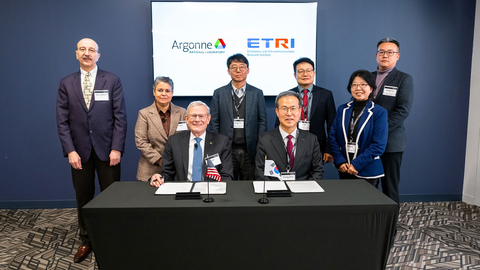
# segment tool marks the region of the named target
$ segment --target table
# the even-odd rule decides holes
[[[175,200],[173,195],[154,195],[155,188],[144,182],[115,182],[82,209],[98,266],[101,270],[116,269],[256,269],[367,269],[372,270],[385,268],[394,227],[398,214],[398,205],[364,180],[323,180],[318,182],[325,191],[324,193],[294,194],[290,197],[269,198],[270,204],[259,204],[258,200],[262,195],[253,193],[252,181],[227,181],[227,195],[213,195],[214,203],[205,203],[201,200]]]

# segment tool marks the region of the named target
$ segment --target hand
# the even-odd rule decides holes
[[[348,169],[348,165],[349,164],[345,163],[343,164],[339,167],[339,171],[343,173],[346,173]]]
[[[109,157],[110,159],[110,166],[114,166],[120,163],[121,156],[121,152],[117,150],[111,150]]]
[[[80,157],[76,151],[71,151],[73,152],[68,153],[68,157],[70,165],[75,169],[78,170],[82,170],[81,158]]]
[[[160,185],[164,183],[164,177],[159,174],[155,174],[151,177],[150,184],[150,185],[158,188]]]
[[[323,155],[323,159],[324,163],[331,163],[329,162],[333,161],[333,156],[331,154],[325,153]]]
[[[358,172],[354,167],[352,164],[349,164],[348,168],[347,173],[354,175],[357,175],[358,173]]]

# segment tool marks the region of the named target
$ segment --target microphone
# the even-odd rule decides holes
[[[194,146],[195,150],[198,146],[197,143],[195,143]]]
[[[165,123],[166,122],[166,118],[161,118],[162,122]]]

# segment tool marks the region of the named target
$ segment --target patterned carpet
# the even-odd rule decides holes
[[[433,203],[405,203],[401,205],[397,236],[388,261],[387,270],[393,270],[406,269],[410,270],[429,269],[459,269],[463,270],[480,269],[480,222],[478,218],[480,214],[479,207],[460,202],[437,202]],[[73,257],[79,245],[76,209],[29,209],[11,210],[5,209],[0,211],[0,270],[29,269],[45,269],[98,270],[93,254],[80,264],[73,263]]]

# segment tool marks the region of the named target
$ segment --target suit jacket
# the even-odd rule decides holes
[[[313,85],[312,93],[313,95],[311,110],[309,113],[310,127],[309,133],[310,132],[317,136],[320,146],[322,153],[330,153],[331,155],[331,150],[328,139],[328,134],[330,134],[330,130],[333,123],[335,117],[336,109],[334,101],[332,92],[324,88]],[[288,91],[298,92],[298,87],[294,87]],[[276,116],[275,128],[279,126],[279,120]],[[326,123],[327,130],[325,130],[325,125]]]
[[[258,138],[263,134],[267,132],[267,117],[265,101],[263,94],[263,91],[247,83],[245,91],[246,96],[244,100],[246,108],[245,132],[247,148],[251,162],[255,159],[256,149]],[[211,107],[211,119],[209,127],[209,131],[222,134],[232,139],[233,137],[233,121],[234,117],[233,112],[232,86],[230,81],[230,83],[215,90],[212,98]]]
[[[335,120],[330,133],[330,139],[335,165],[338,166],[344,163],[352,164],[358,172],[357,177],[364,178],[378,178],[384,176],[383,166],[380,157],[383,153],[387,144],[388,132],[388,114],[385,109],[371,101],[368,102],[358,124],[358,128],[356,144],[356,151],[352,160],[350,160],[347,150],[347,140],[350,121],[353,109],[353,100],[347,103],[339,106]]]
[[[135,141],[137,148],[141,151],[142,155],[139,160],[137,172],[137,179],[143,181],[147,181],[152,175],[161,171],[161,162],[158,166],[156,163],[162,156],[168,138],[176,133],[176,131],[179,121],[185,121],[186,110],[171,103],[170,116],[170,123],[169,136],[164,129],[163,124],[155,103],[139,111],[135,129]]]
[[[95,101],[95,94],[92,95],[90,109],[87,109],[82,91],[80,71],[74,73],[67,76],[60,81],[56,105],[57,129],[61,142],[64,156],[73,151],[77,152],[84,163],[90,158],[92,147],[101,161],[109,161],[109,155],[112,150],[117,150],[123,153],[127,128],[127,124],[125,104],[122,85],[119,77],[109,72],[98,69],[94,87],[94,90],[108,90],[109,101]]]
[[[165,181],[187,181],[189,154],[189,147],[190,131],[184,131],[169,137],[163,155],[161,175],[165,178]],[[222,163],[216,167],[223,180],[233,180],[233,169],[231,153],[231,140],[227,137],[221,134],[213,133],[207,131],[205,139],[205,144],[203,154],[212,155],[218,153]],[[203,161],[202,172],[202,176],[204,177],[206,173],[206,165]]]
[[[388,111],[388,116],[389,130],[387,146],[385,152],[404,152],[406,148],[406,134],[404,124],[405,119],[408,117],[413,103],[414,92],[413,79],[409,74],[399,71],[395,67],[386,77],[380,89],[374,102],[384,108]],[[396,97],[384,95],[384,87],[387,86],[393,86],[397,87]],[[375,81],[378,72],[374,71],[372,73]]]
[[[323,178],[323,159],[317,138],[312,134],[306,131],[299,130],[299,135],[297,141],[296,151],[294,163],[291,171],[296,173],[296,180],[304,180],[308,179],[319,180]],[[287,156],[284,142],[278,127],[273,130],[263,135],[258,142],[256,159],[255,162],[255,179],[260,180],[267,179],[269,181],[270,177],[264,175],[265,159],[273,160],[280,172],[286,172],[287,162]]]

